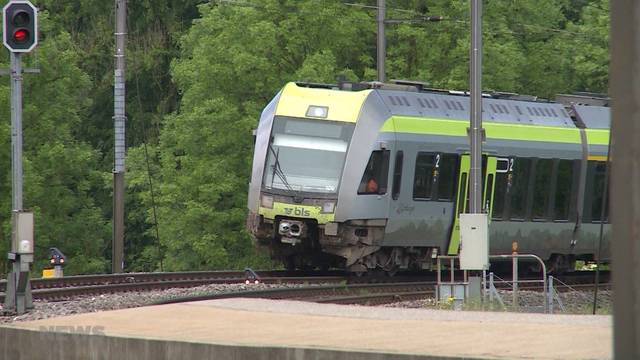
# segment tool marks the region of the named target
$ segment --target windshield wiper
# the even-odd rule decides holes
[[[284,172],[283,171],[280,165],[279,158],[279,148],[277,153],[270,142],[269,144],[269,150],[273,153],[274,157],[274,165],[272,166],[273,170],[272,175],[271,186],[273,189],[273,184],[274,176],[278,176],[278,177],[287,190],[291,192],[296,192],[289,183]]]

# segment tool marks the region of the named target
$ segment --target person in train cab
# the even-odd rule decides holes
[[[375,179],[373,177],[369,179],[367,183],[366,190],[367,193],[377,193],[378,191],[378,185]]]

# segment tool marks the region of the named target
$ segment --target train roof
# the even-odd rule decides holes
[[[536,125],[571,128],[610,129],[610,118],[609,99],[598,94],[558,95],[558,102],[540,101],[534,96],[495,92],[493,93],[483,93],[483,121],[528,125]],[[390,84],[377,82],[365,83],[341,83],[336,85],[326,84],[297,83],[297,86],[349,91],[372,90],[377,93],[392,115],[423,117],[430,117],[442,119],[468,121],[469,117],[470,101],[468,92],[426,88],[427,84],[409,81],[395,81]]]

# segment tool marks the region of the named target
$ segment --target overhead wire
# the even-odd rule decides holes
[[[592,41],[601,39],[587,33],[573,31],[566,29],[550,27],[541,25],[522,23],[513,23],[512,25],[520,26],[532,30],[527,32],[522,32],[512,29],[485,29],[486,32],[493,35],[506,34],[517,36],[525,36],[539,34],[546,32],[561,34],[570,36],[573,38],[579,38]],[[385,7],[387,12],[394,12],[408,14],[414,17],[410,19],[399,19],[399,23],[406,20],[408,25],[419,27],[428,26],[429,20],[428,16],[415,10],[390,7]],[[243,0],[213,0],[213,2],[238,6],[260,8],[264,8],[264,5],[260,5]],[[369,10],[377,10],[380,8],[376,5],[371,5],[349,2],[341,2],[340,4],[347,7],[357,8]],[[441,22],[453,24],[459,24],[470,25],[470,20],[449,17],[443,16]],[[589,4],[585,6],[592,6],[597,9],[604,11],[607,10],[593,4]],[[370,20],[361,19],[355,21],[367,22],[368,24]],[[342,13],[336,10],[336,16]],[[425,23],[420,23],[419,20],[423,20]],[[438,30],[435,26],[433,30]]]
[[[143,131],[143,147],[145,156],[147,175],[151,199],[152,205],[152,211],[156,236],[156,249],[158,252],[160,271],[164,271],[164,258],[165,256],[159,234],[159,223],[157,215],[157,208],[150,164],[147,144],[148,142],[148,134],[144,118],[140,122]],[[140,95],[141,95],[138,71],[134,71],[137,95],[137,99],[139,111],[143,113],[143,107]],[[137,59],[134,63],[136,67],[139,66]]]
[[[540,25],[521,23],[514,23],[514,25],[518,25],[523,27],[545,31],[589,38],[594,38],[588,34],[577,32],[565,29],[549,27]],[[416,20],[423,19],[428,20],[428,16],[415,10],[386,7],[384,8],[388,11],[394,11],[406,13],[414,16]],[[374,5],[366,5],[354,3],[349,3],[343,2],[342,4],[346,6],[357,7],[373,10],[377,10],[381,7]],[[462,23],[469,25],[471,20],[451,18],[444,16],[441,21],[444,21]],[[502,32],[518,35],[526,35],[526,33],[517,32],[511,29],[508,31],[504,31]],[[595,6],[595,4],[589,4],[586,6],[592,6],[600,10],[606,11],[607,10],[600,7]],[[418,24],[411,23],[415,25],[420,25]],[[406,19],[409,20],[415,20],[413,19]]]

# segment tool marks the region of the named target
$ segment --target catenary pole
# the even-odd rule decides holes
[[[127,29],[126,25],[127,7],[127,0],[115,0],[116,16],[116,24],[115,41],[116,45],[115,58],[114,85],[114,158],[113,185],[113,228],[112,251],[112,272],[118,273],[123,271],[124,263],[124,200],[125,184],[124,180],[125,170],[125,127],[126,123],[125,108],[125,38]]]
[[[377,63],[378,81],[382,82],[386,81],[385,65],[386,49],[385,28],[386,8],[385,0],[377,0],[377,23],[378,27],[377,36]]]
[[[640,143],[638,139],[640,135],[640,1],[610,1],[611,11],[611,25],[610,92],[612,100],[612,145],[610,157],[612,161],[611,182],[611,209],[612,231],[611,244],[612,250],[613,308],[614,359],[640,359],[640,280]]]
[[[13,191],[12,204],[12,209],[16,212],[23,211],[23,178],[22,155],[22,79],[21,53],[11,52],[11,114],[12,136],[12,187]]]
[[[470,213],[475,214],[480,214],[482,209],[481,198],[482,191],[481,167],[482,140],[481,136],[482,122],[482,97],[481,92],[482,87],[481,83],[482,73],[482,0],[471,0],[471,37],[470,88],[471,92],[470,97],[471,108],[470,115],[470,149],[471,153],[470,170]]]

